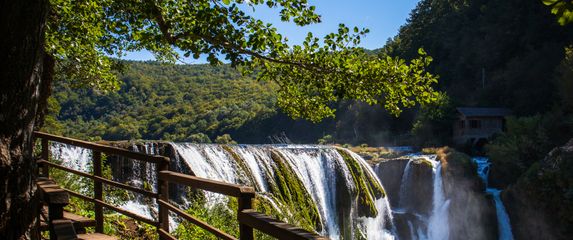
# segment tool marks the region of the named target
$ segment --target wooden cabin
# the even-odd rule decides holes
[[[454,124],[453,129],[453,142],[459,146],[477,146],[481,147],[494,134],[502,132],[505,130],[505,117],[511,113],[510,109],[502,108],[489,108],[467,107],[457,107],[457,119]]]

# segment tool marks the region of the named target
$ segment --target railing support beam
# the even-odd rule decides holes
[[[238,200],[238,212],[237,216],[239,216],[242,211],[248,209],[252,209],[252,194],[241,194],[241,195]],[[240,239],[243,240],[253,240],[254,238],[253,228],[243,223],[238,219],[239,221]]]
[[[42,147],[41,158],[44,160],[49,161],[49,140],[42,137],[41,142]],[[42,165],[42,176],[46,178],[49,178],[49,166],[45,165]]]
[[[169,234],[169,210],[164,206],[158,202],[158,208],[159,222],[158,231],[161,230]],[[157,191],[160,199],[165,202],[169,202],[169,182],[165,179],[158,177],[157,185]],[[156,173],[159,177],[161,171],[167,171],[169,167],[169,160],[165,158],[165,161],[162,161],[157,164]],[[162,234],[159,235],[162,240],[168,239]]]
[[[103,207],[99,204],[94,204],[95,219],[96,221],[95,231],[98,233],[103,233],[103,226],[104,222],[103,213]],[[95,176],[102,177],[102,167],[101,152],[93,151],[93,170]],[[101,181],[94,181],[94,199],[98,200],[103,201],[103,185]]]

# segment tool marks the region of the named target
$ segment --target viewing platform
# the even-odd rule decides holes
[[[286,240],[327,239],[327,238],[273,218],[253,209],[253,199],[256,195],[254,188],[212,180],[175,172],[169,170],[169,158],[161,156],[155,156],[131,151],[120,148],[39,132],[35,132],[34,137],[41,140],[41,154],[37,161],[40,171],[37,181],[39,193],[44,205],[39,212],[40,218],[40,231],[49,231],[49,239],[83,239],[100,240],[117,239],[116,237],[105,235],[103,225],[105,220],[103,208],[126,216],[134,220],[154,226],[160,239],[178,239],[171,234],[169,227],[169,213],[174,213],[183,219],[211,233],[218,238],[232,240],[237,238],[189,214],[172,203],[168,197],[169,184],[179,184],[198,189],[238,198],[237,219],[239,226],[239,239],[244,240],[254,239],[254,229],[273,237]],[[134,161],[141,161],[156,164],[157,191],[150,191],[107,179],[102,176],[102,154],[121,156]],[[157,220],[141,216],[108,203],[103,199],[103,188],[104,184],[153,198],[157,204]],[[60,165],[50,161],[50,141],[62,143],[93,150],[92,162],[93,166],[92,172],[83,172]],[[61,187],[49,175],[49,168],[62,170],[68,173],[91,179],[93,183],[93,198]],[[70,196],[81,199],[94,204],[95,219],[88,218],[64,211],[64,207],[68,205]],[[94,228],[95,232],[87,233],[86,228]]]

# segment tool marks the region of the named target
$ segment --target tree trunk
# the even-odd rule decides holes
[[[0,0],[0,125],[0,239],[38,239],[37,222],[38,202],[35,183],[37,166],[32,158],[32,149],[33,143],[31,137],[34,126],[38,103],[47,96],[41,93],[42,85],[49,84],[42,81],[44,46],[44,30],[48,8],[48,0]]]

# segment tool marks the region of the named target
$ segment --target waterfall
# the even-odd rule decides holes
[[[288,212],[290,209],[284,209],[283,204],[274,200],[280,193],[276,192],[276,176],[286,173],[278,172],[278,164],[284,163],[294,174],[317,209],[323,227],[320,233],[328,236],[332,239],[339,239],[342,233],[339,225],[341,210],[337,204],[341,195],[337,192],[339,184],[355,188],[355,184],[343,157],[338,150],[346,151],[361,168],[368,177],[373,180],[375,184],[381,185],[372,170],[362,158],[347,150],[330,147],[310,145],[227,145],[176,143],[170,143],[196,176],[233,183],[249,185],[255,187],[258,193],[276,209],[282,212]],[[378,212],[377,217],[355,217],[353,225],[362,226],[361,231],[375,239],[393,239],[388,230],[384,229],[388,221],[392,220],[388,202],[386,198],[378,198],[374,203]],[[221,203],[225,198],[210,198],[211,204]],[[355,201],[352,199],[345,199],[342,201]]]
[[[497,220],[498,222],[498,239],[503,240],[512,240],[513,236],[509,217],[506,211],[502,201],[500,197],[501,190],[488,187],[488,180],[489,172],[491,164],[488,158],[484,157],[473,157],[472,160],[477,166],[477,172],[478,176],[482,179],[486,188],[486,193],[492,196],[495,204]]]
[[[433,196],[433,205],[432,214],[429,220],[428,229],[428,239],[435,240],[447,240],[449,237],[449,232],[448,209],[450,201],[445,199],[443,188],[442,173],[441,168],[442,170],[441,163],[434,160],[434,167]]]
[[[50,148],[51,159],[61,163],[63,166],[87,173],[91,173],[92,169],[92,151],[88,149],[83,148],[56,142],[52,142]]]
[[[443,185],[442,176],[442,167],[440,161],[436,161],[436,155],[409,154],[404,157],[380,163],[374,167],[379,177],[399,185],[391,197],[398,197],[398,202],[397,207],[392,209],[394,216],[399,221],[395,221],[398,234],[402,239],[437,240],[445,240],[449,239],[450,230],[449,225],[449,210],[450,200],[446,198]],[[404,165],[395,164],[400,161],[408,163]],[[396,172],[398,166],[402,166],[401,172]],[[400,181],[393,180],[396,177],[401,177]],[[390,173],[391,176],[384,176],[384,173]],[[383,171],[385,167],[389,167],[387,171]]]
[[[408,189],[407,185],[410,178],[411,168],[412,162],[411,160],[407,163],[401,178],[400,188],[398,198],[398,208],[403,208],[406,206],[405,199],[407,199],[408,195]]]
[[[251,186],[256,189],[259,204],[266,204],[287,221],[302,211],[307,211],[310,222],[317,221],[317,232],[334,240],[344,238],[357,238],[356,233],[370,239],[394,239],[395,231],[390,206],[381,183],[371,167],[360,156],[346,149],[334,147],[311,145],[231,145],[149,142],[133,144],[127,147],[134,151],[150,154],[164,154],[166,148],[172,149],[171,170],[182,171],[186,169],[184,173],[214,180]],[[157,182],[154,164],[119,158],[111,165],[113,173],[125,176],[114,176],[114,180],[138,187],[149,187],[155,192]],[[74,169],[89,169],[91,151],[64,145],[53,145],[52,155],[62,157],[65,166],[75,166]],[[156,203],[135,194],[133,198],[122,204],[121,208],[152,219],[156,217]],[[226,204],[229,198],[219,194],[205,192],[206,208],[212,207],[218,204]],[[366,202],[371,208],[358,201],[359,198]],[[175,229],[177,225],[171,225],[171,230]],[[186,191],[183,187],[177,191]],[[182,208],[190,204],[181,204]],[[186,193],[180,193],[185,198]]]

